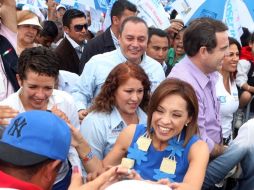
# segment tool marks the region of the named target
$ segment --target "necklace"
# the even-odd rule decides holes
[[[154,175],[152,176],[154,180],[159,180],[163,178],[169,178],[173,182],[175,177],[176,179],[175,171],[176,173],[177,164],[176,160],[182,157],[182,152],[184,151],[183,144],[183,140],[181,140],[181,134],[177,136],[179,137],[174,137],[168,141],[168,146],[163,150],[169,152],[168,156],[162,158],[161,163],[159,168],[157,168],[153,169],[153,171]],[[134,163],[140,166],[143,162],[147,162],[149,161],[147,157],[148,150],[152,142],[152,141],[146,132],[138,138],[138,140],[134,143],[133,147],[129,147],[128,152],[127,158],[124,158],[124,163],[121,164],[128,168],[132,168],[134,165]],[[127,163],[132,163],[128,165]]]

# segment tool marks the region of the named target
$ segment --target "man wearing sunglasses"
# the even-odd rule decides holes
[[[63,24],[65,35],[66,33],[65,37],[59,45],[55,50],[55,51],[61,60],[61,62],[60,69],[75,73],[79,75],[80,75],[82,71],[80,65],[80,59],[82,52],[84,48],[85,37],[87,32],[87,27],[88,27],[85,14],[82,12],[76,9],[69,9],[71,10],[67,10],[63,16]]]

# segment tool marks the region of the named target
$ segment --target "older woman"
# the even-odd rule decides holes
[[[219,76],[218,80],[216,84],[216,89],[217,99],[219,100],[220,104],[220,113],[222,130],[224,145],[228,145],[228,144],[232,139],[232,126],[233,114],[237,109],[239,105],[238,92],[235,81],[235,77],[241,49],[241,47],[238,41],[233,38],[229,37],[229,48],[228,52],[225,56],[223,62],[221,70],[219,72]]]
[[[141,124],[137,124],[130,125],[121,132],[113,148],[102,162],[92,156],[92,153],[84,140],[79,137],[77,131],[72,130],[76,141],[76,147],[85,167],[90,171],[95,170],[103,166],[112,165],[117,165],[121,163],[123,166],[137,170],[143,179],[155,181],[159,180],[163,178],[167,178],[172,182],[178,182],[169,184],[172,189],[188,189],[197,190],[201,188],[204,178],[205,172],[209,157],[209,152],[207,144],[199,139],[197,135],[198,131],[197,125],[198,109],[198,103],[197,98],[193,89],[188,83],[175,79],[167,79],[158,86],[151,98],[148,109],[148,120],[147,125]],[[123,158],[127,155],[127,158]]]
[[[35,14],[30,11],[26,10],[22,10],[24,11],[19,11],[17,14],[18,31],[17,40],[17,54],[20,55],[23,50],[27,48],[30,48],[38,46],[35,43],[35,39],[38,33],[42,28],[42,27],[39,22],[39,18]]]
[[[143,111],[148,103],[150,90],[150,83],[148,77],[140,66],[128,62],[120,64],[113,69],[110,73],[102,87],[101,91],[95,99],[91,108],[92,112],[88,114],[81,124],[81,132],[90,145],[94,154],[100,159],[103,159],[112,148],[120,132],[130,124],[146,123],[147,116]]]

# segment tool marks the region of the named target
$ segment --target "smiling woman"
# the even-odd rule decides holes
[[[17,14],[18,29],[17,42],[17,54],[20,55],[23,50],[27,48],[35,47],[36,45],[34,42],[37,34],[42,28],[42,26],[40,25],[38,17],[33,13],[27,10],[22,10],[24,11],[19,11]]]
[[[148,119],[147,124],[132,124],[122,130],[117,139],[112,150],[107,155],[102,162],[95,157],[86,141],[77,130],[72,130],[73,138],[76,144],[76,148],[82,160],[87,172],[94,172],[88,179],[95,177],[101,169],[110,166],[121,164],[122,167],[135,169],[144,180],[148,180],[157,181],[163,179],[169,181],[169,185],[172,189],[193,190],[200,190],[202,186],[209,157],[209,150],[207,144],[199,139],[199,134],[197,125],[198,109],[198,101],[194,90],[191,85],[183,81],[172,78],[164,81],[160,84],[154,92],[149,102],[148,111]],[[97,136],[99,143],[105,146],[107,142],[99,139],[113,136],[103,129]],[[101,120],[100,114],[93,120]],[[108,77],[107,83],[114,83]],[[87,125],[88,131],[92,130],[90,125]]]
[[[240,44],[239,43],[236,39],[229,37],[229,48],[223,60],[222,67],[219,71],[218,75],[218,79],[216,83],[216,94],[218,101],[219,99],[220,107],[220,113],[219,111],[221,122],[223,141],[224,145],[229,145],[233,138],[233,133],[232,128],[233,130],[232,124],[234,111],[235,113],[238,108],[239,104],[238,91],[236,84],[235,77],[236,79],[237,65],[238,65],[241,48]]]
[[[159,85],[151,97],[148,108],[148,120],[147,125],[131,125],[124,129],[119,136],[113,148],[103,161],[104,166],[121,164],[126,167],[132,168],[138,171],[143,179],[155,181],[166,178],[172,182],[178,182],[170,185],[174,189],[180,187],[183,189],[201,189],[204,178],[206,166],[208,162],[209,154],[208,147],[205,142],[199,140],[197,124],[198,108],[198,103],[197,98],[193,89],[188,83],[175,79],[167,79]],[[127,154],[127,159],[123,157]]]
[[[118,65],[111,71],[102,87],[101,91],[95,99],[91,108],[90,107],[91,112],[84,119],[81,126],[81,132],[90,145],[93,152],[98,158],[103,159],[112,148],[120,132],[130,124],[146,123],[147,117],[143,110],[145,110],[148,103],[150,91],[150,83],[148,77],[140,66],[135,64],[126,62]]]

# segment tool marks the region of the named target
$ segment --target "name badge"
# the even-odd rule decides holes
[[[130,169],[133,168],[135,161],[133,159],[127,158],[122,158],[121,165],[122,167]]]
[[[146,152],[150,146],[150,145],[152,141],[151,139],[143,136],[139,137],[137,141],[138,149]]]
[[[167,158],[163,158],[163,159],[160,166],[160,171],[161,171],[168,174],[175,174],[176,168],[176,161],[172,159],[170,159],[166,157]]]

